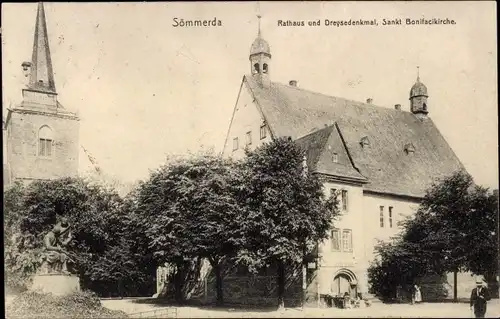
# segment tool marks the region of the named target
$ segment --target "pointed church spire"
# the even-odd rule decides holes
[[[47,27],[43,3],[39,1],[38,5],[35,29],[30,77],[29,82],[29,89],[51,93],[56,93],[52,64],[49,45]]]
[[[419,66],[417,66],[417,82],[420,82],[419,71]]]

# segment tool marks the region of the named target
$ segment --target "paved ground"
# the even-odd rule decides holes
[[[417,305],[401,304],[389,304],[375,303],[372,307],[366,308],[344,310],[335,308],[323,309],[308,308],[303,311],[300,309],[288,309],[283,312],[259,310],[252,309],[246,310],[231,308],[223,309],[191,307],[177,307],[177,316],[180,318],[277,318],[283,317],[288,318],[303,318],[334,317],[338,318],[361,317],[367,318],[378,317],[406,318],[411,317],[444,318],[468,318],[473,317],[468,305],[461,303],[457,304],[449,303],[425,303]],[[125,311],[130,314],[146,311],[157,310],[168,308],[168,306],[164,306],[140,303],[135,303],[132,299],[126,300],[103,300],[102,303],[107,308]],[[499,300],[494,300],[489,303],[488,308],[487,317],[500,317],[500,304]]]

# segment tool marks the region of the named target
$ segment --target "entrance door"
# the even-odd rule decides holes
[[[339,296],[343,296],[347,292],[350,296],[352,298],[356,298],[357,294],[357,287],[355,283],[351,282],[350,278],[346,275],[344,274],[340,274],[336,276],[335,276],[332,289],[332,293],[335,295]]]
[[[349,293],[350,295],[350,284],[349,279],[346,275],[342,274],[338,274],[334,279],[333,286],[333,294],[337,295],[338,296],[344,296],[345,292]]]

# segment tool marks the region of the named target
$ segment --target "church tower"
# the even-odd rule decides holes
[[[427,101],[428,97],[427,88],[420,80],[418,68],[417,66],[417,78],[416,82],[412,87],[410,91],[410,108],[411,112],[419,117],[425,117],[428,113],[428,106]]]
[[[260,25],[261,17],[262,16],[258,15],[259,26],[258,27],[258,33],[257,37],[254,41],[251,46],[249,58],[250,62],[251,72],[252,76],[256,79],[259,84],[264,87],[268,87],[270,83],[270,64],[271,58],[270,47],[266,40],[263,39],[261,35],[261,30]]]
[[[7,110],[7,117],[4,124],[4,129],[6,133],[5,148],[8,154],[4,159],[4,172],[8,171],[8,176],[4,176],[4,182],[20,180],[26,182],[78,175],[79,141],[79,120],[78,115],[65,109],[58,101],[50,52],[47,28],[43,3],[38,3],[31,62],[22,62],[22,68],[25,76],[30,81],[22,91],[23,100],[20,104]]]

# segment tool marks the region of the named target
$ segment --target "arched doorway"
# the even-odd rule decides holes
[[[352,297],[350,298],[356,298],[357,294],[357,280],[355,274],[351,271],[347,269],[340,269],[334,276],[332,284],[332,294],[338,296],[344,296],[346,292]]]

